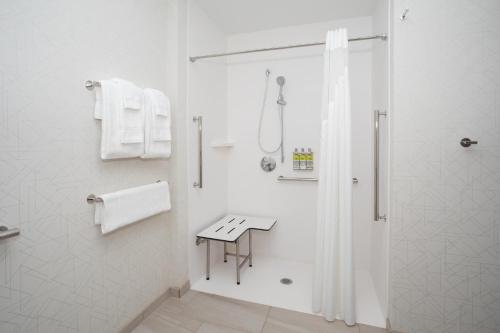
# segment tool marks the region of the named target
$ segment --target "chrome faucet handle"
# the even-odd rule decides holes
[[[463,147],[470,147],[472,145],[478,144],[478,141],[475,141],[468,138],[464,138],[460,141],[460,145]]]

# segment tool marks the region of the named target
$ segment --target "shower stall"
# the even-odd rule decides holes
[[[246,31],[233,31],[226,26],[223,18],[210,10],[205,1],[188,1],[187,16],[187,54],[192,60],[186,62],[187,74],[186,88],[188,117],[186,125],[188,166],[189,276],[192,289],[234,298],[310,313],[312,309],[312,288],[318,188],[317,182],[320,157],[321,111],[324,43],[326,32],[341,27],[347,28],[349,39],[349,61],[352,117],[353,241],[357,322],[385,328],[388,305],[388,235],[390,219],[386,192],[388,188],[388,119],[390,115],[388,62],[390,38],[384,38],[389,31],[389,6],[387,1],[376,1],[370,13],[338,17],[333,15],[327,20],[283,26],[250,28]],[[278,221],[270,232],[253,232],[253,266],[241,270],[241,285],[236,285],[232,257],[225,264],[223,243],[211,242],[211,280],[205,280],[205,247],[195,245],[196,234],[227,213],[245,215],[276,217]],[[313,170],[294,170],[293,155],[296,148],[310,150],[314,157]],[[262,158],[272,158],[277,162],[272,171],[266,172],[259,166]],[[264,88],[267,93],[267,104],[263,105]],[[202,178],[203,186],[192,186]],[[265,72],[269,83],[266,89]],[[261,141],[266,151],[260,148]]]

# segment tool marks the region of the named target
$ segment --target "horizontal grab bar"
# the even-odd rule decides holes
[[[20,234],[20,229],[18,228],[13,228],[9,229],[8,227],[4,226],[0,226],[0,240],[9,238],[17,236]]]
[[[318,178],[308,177],[285,177],[280,175],[277,179],[279,181],[318,181]],[[352,183],[355,184],[356,184],[359,182],[358,178],[354,177],[352,179]]]
[[[306,177],[285,177],[280,175],[277,179],[279,181],[318,181],[318,178]]]

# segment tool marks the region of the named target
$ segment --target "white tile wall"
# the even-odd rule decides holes
[[[21,236],[0,243],[0,332],[116,332],[170,286],[177,285],[187,278],[187,266],[179,253],[185,253],[185,228],[177,218],[184,199],[178,197],[177,156],[168,161],[125,160],[104,162],[99,159],[100,123],[93,119],[94,94],[86,90],[83,84],[86,79],[121,77],[134,81],[140,86],[157,88],[176,95],[175,68],[176,40],[175,1],[94,0],[37,2],[21,0],[0,2],[0,223],[21,229]],[[87,194],[106,192],[152,182],[158,179],[168,179],[172,185],[174,210],[103,237],[93,223],[93,207],[84,202]],[[174,110],[176,119],[182,118],[180,110]]]
[[[391,265],[391,301],[390,318],[394,328],[406,332],[500,332],[500,161],[500,5],[500,1],[395,0],[393,18],[394,86],[392,178]],[[480,144],[472,149],[465,149],[458,145],[462,137],[478,139]],[[400,22],[399,17],[404,8],[409,8],[408,21]]]

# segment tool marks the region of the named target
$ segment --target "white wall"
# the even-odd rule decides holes
[[[228,128],[230,136],[236,143],[229,156],[228,176],[229,180],[229,212],[274,216],[280,219],[273,231],[256,233],[254,252],[277,257],[310,262],[313,258],[317,184],[313,183],[277,183],[277,175],[315,177],[319,161],[320,109],[323,75],[323,47],[317,47],[238,56],[228,58]],[[353,120],[356,125],[353,129],[354,173],[361,181],[354,188],[355,253],[357,268],[369,269],[371,197],[371,117],[371,43],[351,44],[350,60]],[[342,26],[348,28],[350,36],[362,36],[371,34],[371,18],[366,17],[348,20],[289,27],[246,34],[231,35],[228,39],[228,50],[248,49],[325,40],[326,31]],[[266,155],[259,150],[257,142],[258,124],[265,78],[264,72],[268,68],[272,71],[269,88],[268,108],[263,129],[266,135],[264,140],[267,146],[276,146],[278,131],[276,103],[278,88],[275,80],[278,75],[286,76],[284,95],[288,103],[284,110],[286,162],[283,166],[279,161],[279,153],[272,154],[279,163],[273,173],[264,173],[259,166],[261,158]],[[295,147],[311,147],[316,154],[316,169],[312,172],[293,172],[291,154]]]
[[[378,41],[373,43],[372,73],[372,85],[373,89],[372,98],[373,110],[378,110],[387,112],[387,117],[380,117],[379,130],[380,139],[379,144],[379,215],[388,215],[388,177],[389,172],[388,167],[388,161],[389,143],[388,138],[389,130],[388,126],[390,114],[389,103],[389,42],[382,42]],[[387,315],[388,251],[389,225],[389,221],[381,222],[373,222],[371,226],[370,271],[375,289],[385,317]],[[373,32],[376,34],[385,33],[389,33],[389,0],[378,0],[376,9],[373,18]]]
[[[393,96],[391,186],[391,297],[390,318],[394,328],[406,332],[498,332],[500,325],[499,307],[500,285],[500,117],[500,1],[468,1],[398,0],[394,2],[393,25]],[[471,149],[463,149],[458,142],[464,137],[477,139],[480,143]],[[405,8],[409,8],[407,21],[401,22],[399,17]]]
[[[209,225],[217,218],[225,214],[227,209],[227,175],[228,171],[226,151],[210,148],[211,140],[227,136],[227,113],[226,98],[227,90],[226,67],[225,63],[220,61],[205,60],[194,63],[187,63],[188,77],[188,117],[186,125],[186,132],[188,136],[188,181],[186,185],[189,189],[189,233],[188,237],[189,257],[189,275],[192,282],[196,281],[205,272],[205,245],[199,247],[195,245],[196,234]],[[194,1],[188,1],[188,55],[197,55],[224,51],[226,46],[226,37]],[[192,116],[203,115],[203,189],[193,188],[193,183],[198,180],[198,141],[197,126],[192,120]],[[220,245],[212,241],[212,256],[214,260],[220,252]]]
[[[19,237],[0,242],[0,332],[116,332],[171,286],[178,286],[187,279],[185,248],[186,225],[179,220],[183,204],[178,189],[184,185],[178,166],[178,127],[175,123],[174,156],[169,160],[144,161],[137,159],[103,162],[99,157],[100,123],[93,118],[94,93],[84,89],[84,80],[120,77],[133,81],[143,87],[154,87],[172,95],[175,120],[182,118],[182,110],[177,108],[175,55],[177,50],[175,13],[177,9],[174,1],[149,0],[140,2],[128,0],[102,2],[93,0],[36,2],[19,0],[1,2],[0,67],[0,223],[22,229]],[[158,179],[170,180],[174,210],[104,236],[93,223],[94,208],[85,202],[88,193],[101,193],[153,182]]]

